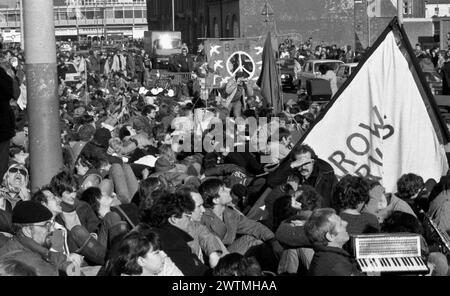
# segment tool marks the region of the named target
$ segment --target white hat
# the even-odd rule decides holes
[[[145,97],[145,101],[147,105],[152,104],[153,106],[155,98],[156,97],[147,96]]]
[[[152,95],[156,96],[157,94],[158,96],[159,91],[157,90],[159,89],[153,88],[151,90]]]
[[[173,97],[175,94],[173,89],[169,89],[167,94],[169,97]]]
[[[145,87],[141,87],[140,89],[139,87],[139,94],[141,95],[145,95],[148,91]]]
[[[164,89],[160,87],[157,89],[158,93],[158,94],[164,91]]]

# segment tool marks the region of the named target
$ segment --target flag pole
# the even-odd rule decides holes
[[[397,0],[397,12],[398,22],[401,27],[403,24],[403,4],[402,0]]]

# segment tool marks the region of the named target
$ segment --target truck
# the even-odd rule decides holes
[[[144,48],[147,53],[152,57],[152,62],[155,68],[164,68],[168,66],[170,57],[177,54],[181,54],[182,48],[181,31],[144,31]]]

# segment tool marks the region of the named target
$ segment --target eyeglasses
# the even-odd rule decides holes
[[[49,231],[54,227],[55,223],[54,219],[49,221],[45,222],[46,223],[42,225],[36,224],[31,224],[28,226],[34,226],[46,228]]]
[[[10,173],[15,173],[19,172],[21,174],[25,176],[27,176],[28,173],[27,172],[25,169],[22,169],[20,168],[15,167],[10,169],[9,170]]]
[[[188,214],[184,213],[183,214],[182,216],[187,216],[185,217],[191,218],[192,216],[192,214]]]

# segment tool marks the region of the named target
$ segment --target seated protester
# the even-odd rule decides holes
[[[67,256],[62,252],[55,252],[50,250],[50,244],[49,236],[53,230],[54,222],[52,219],[53,215],[47,208],[39,203],[32,201],[22,201],[17,204],[12,213],[12,221],[15,231],[15,235],[10,237],[0,233],[0,260],[7,258],[17,260],[32,267],[39,276],[57,276],[60,272],[63,274],[71,274],[70,270],[74,266],[80,267],[81,263],[81,256],[74,254]]]
[[[417,218],[410,214],[398,211],[393,211],[390,215],[383,223],[381,228],[381,232],[386,233],[412,233],[420,235],[421,241],[421,252],[422,258],[427,263],[432,275],[447,275],[449,267],[447,260],[443,254],[439,252],[433,252],[424,237],[424,229],[422,225]]]
[[[245,257],[238,253],[231,253],[222,257],[216,267],[213,269],[212,274],[214,276],[262,276],[263,274],[260,266],[257,260],[253,257]]]
[[[53,194],[49,188],[45,187],[34,193],[31,200],[40,203],[52,212],[54,223],[54,229],[49,236],[51,240],[51,251],[61,252],[68,256],[72,253],[76,253],[84,256],[91,263],[95,265],[104,265],[104,258],[106,254],[106,248],[100,245],[93,236],[91,236],[87,230],[81,225],[74,226],[70,231],[63,225],[55,221],[56,217],[62,214],[61,200]]]
[[[4,197],[8,204],[5,209],[10,208],[14,208],[17,202],[30,199],[30,192],[28,188],[29,182],[29,176],[28,171],[24,165],[20,164],[13,164],[9,166],[8,170],[3,177],[3,181],[0,189]]]
[[[191,196],[195,203],[195,208],[191,215],[191,222],[188,227],[188,233],[195,239],[188,243],[194,254],[196,254],[201,261],[206,264],[203,254],[207,255],[209,265],[212,269],[216,266],[220,258],[228,253],[228,251],[220,239],[215,235],[204,225],[200,223],[205,209],[203,206],[203,201],[202,197],[194,187],[185,186],[176,191],[178,191]]]
[[[375,215],[365,212],[361,212],[364,207],[370,199],[369,194],[369,187],[364,178],[349,175],[345,175],[336,185],[333,195],[333,203],[340,217],[347,222],[347,232],[351,235],[355,235],[369,233],[374,233],[379,231],[380,227],[379,223]]]
[[[314,253],[311,244],[305,234],[304,225],[310,216],[312,211],[321,207],[322,198],[313,187],[307,185],[303,185],[291,196],[286,200],[290,203],[284,210],[285,214],[295,212],[295,214],[283,220],[276,230],[276,239],[286,248],[280,260],[278,267],[278,274],[288,273],[289,274],[306,275],[308,270]],[[275,225],[277,220],[281,220],[286,215],[281,215],[282,208],[278,210],[278,204],[285,198],[283,197],[276,201],[274,209]]]
[[[268,185],[273,188],[285,182],[289,177],[300,185],[308,185],[313,186],[316,190],[323,198],[323,206],[326,207],[330,206],[332,193],[334,187],[337,181],[333,168],[325,161],[318,158],[313,149],[306,144],[297,146],[292,150],[291,157],[290,169],[285,169],[286,173],[281,173],[285,170],[278,170],[270,174],[269,173]],[[274,201],[279,195],[271,193],[265,200],[265,204],[269,215]]]
[[[192,251],[188,244],[194,239],[188,232],[188,228],[191,221],[191,217],[192,213],[195,209],[195,203],[190,195],[177,193],[170,193],[162,196],[157,200],[151,208],[146,211],[142,218],[142,223],[151,226],[153,231],[159,234],[161,243],[160,248],[166,253],[185,276],[203,276],[208,269]]]
[[[202,217],[202,223],[207,226],[210,231],[219,237],[231,253],[236,252],[244,255],[252,246],[260,245],[265,242],[270,244],[275,254],[278,255],[282,252],[281,247],[274,237],[274,233],[265,226],[253,220],[249,219],[232,208],[228,207],[231,201],[230,189],[226,188],[224,183],[218,179],[210,179],[203,182],[199,188],[199,191],[203,198],[206,210]]]
[[[419,219],[419,221],[423,221],[423,214],[421,214],[421,211],[425,211],[428,207],[427,200],[419,196],[424,188],[425,188],[425,184],[422,177],[415,174],[409,173],[410,174],[405,174],[400,177],[397,182],[397,193],[394,194],[400,198],[408,204],[414,212],[414,213]]]
[[[439,186],[441,191],[437,195],[431,202],[427,214],[435,223],[441,230],[446,232],[450,234],[450,176],[446,176],[441,178],[440,182],[436,186],[435,188]]]
[[[391,193],[387,194],[385,192],[385,188],[381,185],[379,181],[367,179],[369,186],[369,202],[365,206],[362,211],[363,212],[374,214],[377,218],[380,224],[394,211],[399,211],[411,214],[415,216],[414,212],[408,204],[404,201]]]
[[[280,127],[278,131],[277,139],[271,137],[275,136],[272,134],[268,141],[268,145],[270,153],[270,163],[274,164],[278,163],[287,156],[290,152],[292,148],[292,136],[290,131],[286,128]]]
[[[126,235],[120,242],[118,249],[117,257],[110,261],[106,271],[106,275],[113,276],[183,276],[183,274],[173,262],[161,248],[159,235],[146,227],[141,226]]]
[[[136,226],[139,222],[137,207],[133,204],[120,205],[116,206],[112,206],[113,198],[108,194],[95,187],[92,187],[85,190],[81,195],[80,199],[88,204],[101,221],[101,225],[98,234],[98,239],[101,244],[106,247],[109,247],[113,240],[123,235]]]
[[[168,185],[167,181],[162,177],[157,178],[153,177],[149,177],[139,182],[138,190],[131,201],[131,203],[135,204],[139,209],[139,210],[144,207],[149,208],[153,205],[153,200],[147,200],[155,190],[167,189]]]
[[[76,198],[76,190],[78,186],[75,176],[66,170],[63,170],[52,178],[48,187],[55,196],[61,199],[62,213],[56,217],[56,221],[60,224],[66,227],[70,231],[74,226],[80,225],[87,229],[89,233],[97,233],[98,231],[100,222],[88,204]]]
[[[34,268],[29,265],[15,259],[7,258],[5,258],[0,260],[0,276],[36,276],[38,275],[35,270]]]
[[[186,180],[193,176],[186,175],[188,174],[180,171],[175,164],[170,162],[166,157],[159,157],[155,163],[155,172],[149,177],[162,177],[168,181],[171,185],[176,186],[180,184],[184,184]]]
[[[152,105],[153,104],[148,104],[143,108],[142,112],[142,116],[144,116],[145,122],[147,129],[148,130],[144,130],[149,136],[153,135],[153,129],[160,124],[156,121],[157,111],[156,106]]]
[[[111,138],[111,133],[108,129],[104,128],[96,129],[93,139],[84,146],[80,153],[80,157],[85,157],[86,159],[99,158],[107,158],[110,164],[117,163],[121,164],[124,162],[118,157],[116,157],[109,154],[107,152],[109,145],[109,141]]]
[[[348,276],[363,275],[358,269],[357,263],[351,255],[342,248],[346,244],[349,239],[349,235],[346,229],[347,223],[339,217],[333,209],[329,208],[315,209],[304,226],[306,235],[313,246],[314,254],[308,273],[311,276]]]

